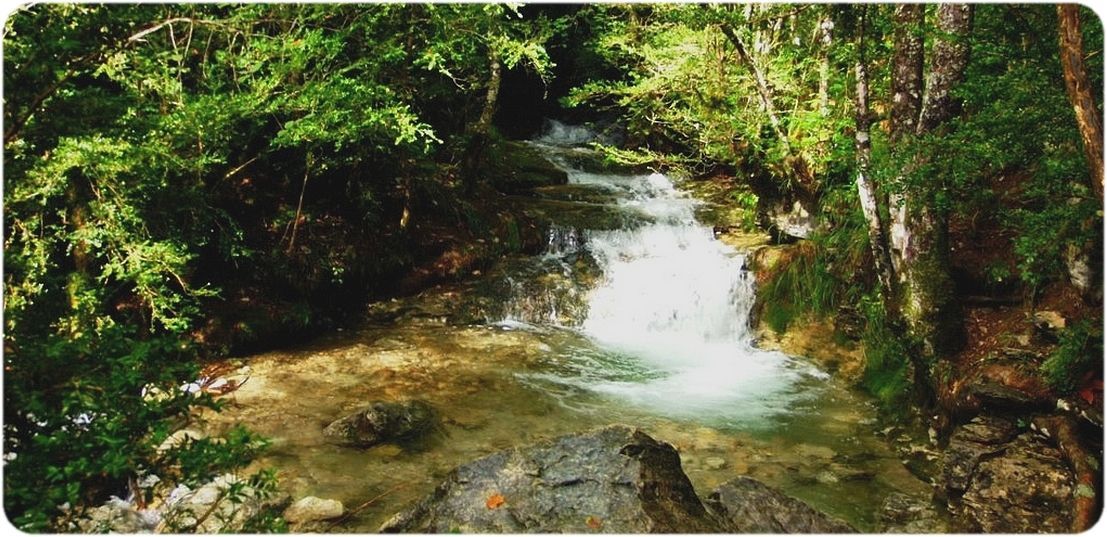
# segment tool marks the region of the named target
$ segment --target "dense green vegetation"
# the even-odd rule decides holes
[[[885,235],[892,211],[906,204],[930,208],[943,226],[936,240],[951,253],[924,280],[953,277],[944,293],[960,296],[993,294],[1035,304],[1047,286],[1067,282],[1073,259],[1088,251],[1097,266],[1101,241],[1102,201],[1089,179],[1082,141],[1059,61],[1057,19],[1055,6],[978,5],[972,15],[962,82],[951,89],[955,108],[941,128],[894,138],[893,80],[898,22],[891,6],[783,6],[657,7],[625,16],[627,7],[592,7],[590,12],[604,21],[589,46],[627,74],[619,79],[595,80],[574,89],[565,104],[615,110],[625,119],[629,145],[648,156],[657,151],[680,153],[684,161],[732,164],[749,179],[765,206],[777,199],[806,201],[821,214],[821,224],[788,266],[776,269],[764,295],[764,319],[780,331],[803,315],[857,315],[860,304],[882,302],[865,216],[857,197],[856,68],[859,57],[867,69],[872,128],[868,173],[879,188]],[[897,288],[875,315],[866,312],[866,347],[870,362],[865,384],[884,399],[899,401],[911,390],[910,355],[930,354],[928,338],[911,320],[911,276],[905,269]],[[1096,16],[1082,16],[1087,69],[1093,96],[1102,93],[1102,32]],[[928,7],[920,26],[911,29],[922,41],[930,64],[945,33],[936,26],[937,9]],[[959,331],[955,308],[940,317],[953,322],[941,331]],[[953,342],[943,354],[953,354],[961,334],[943,336]],[[907,319],[897,319],[896,302],[900,301]],[[758,77],[765,80],[766,97],[758,90]],[[1091,304],[1098,289],[1083,290]]]
[[[208,394],[180,389],[201,377],[202,358],[301,336],[395,288],[414,268],[468,239],[498,232],[497,253],[524,247],[517,219],[489,208],[489,174],[502,153],[504,134],[527,135],[521,109],[601,122],[624,143],[606,150],[616,162],[732,175],[738,205],[758,205],[763,228],[795,201],[819,222],[766,288],[764,318],[779,331],[809,315],[850,315],[860,321],[869,362],[862,384],[890,406],[902,407],[913,385],[933,384],[931,368],[957,351],[957,305],[973,295],[1012,300],[1032,309],[1084,262],[1093,277],[1079,292],[1087,320],[1064,333],[1040,371],[1059,393],[1079,390],[1101,364],[1102,182],[1097,183],[1061,64],[1056,6],[977,5],[964,35],[940,26],[934,5],[910,28],[891,5],[590,5],[572,6],[438,5],[45,5],[24,7],[9,15],[4,33],[4,392],[5,510],[20,529],[63,532],[86,509],[117,495],[164,495],[169,489],[139,489],[135,480],[147,475],[191,485],[245,464],[265,443],[247,432],[158,450],[169,435],[217,404]],[[899,34],[919,37],[931,72],[957,71],[942,120],[924,130],[899,131],[894,92]],[[907,260],[888,289],[881,285],[879,254],[901,208],[906,229],[937,254]],[[1093,96],[1103,95],[1103,31],[1097,17],[1081,13],[1085,73]],[[858,194],[858,173],[872,179],[882,235],[874,235]],[[868,114],[857,114],[857,66],[868,69]],[[940,64],[946,50],[967,50],[966,65]]]

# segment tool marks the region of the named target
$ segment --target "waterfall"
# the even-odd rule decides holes
[[[615,207],[646,216],[646,224],[614,230],[553,230],[545,261],[583,250],[592,257],[603,275],[586,296],[583,319],[577,324],[561,325],[582,335],[591,345],[569,349],[557,357],[557,372],[537,376],[541,380],[617,397],[669,415],[702,417],[714,415],[730,422],[743,422],[777,413],[796,397],[795,383],[813,371],[783,354],[755,348],[748,320],[755,296],[754,280],[746,267],[745,255],[715,240],[712,229],[695,219],[696,200],[676,189],[668,176],[658,173],[638,175],[594,174],[566,167],[571,185],[588,185],[616,193]],[[563,144],[586,137],[585,133],[566,127],[556,127],[540,140],[540,147],[561,139]],[[538,320],[542,325],[555,318],[557,305],[543,302],[543,306],[551,309]]]

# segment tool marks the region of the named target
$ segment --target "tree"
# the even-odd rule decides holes
[[[887,226],[881,213],[877,186],[870,175],[870,168],[872,148],[871,133],[872,118],[869,105],[869,82],[868,67],[865,55],[865,32],[867,8],[862,6],[857,32],[857,50],[855,64],[855,115],[856,185],[861,207],[867,223],[869,241],[884,303],[889,308],[893,308],[895,299],[894,288],[894,275],[890,257],[887,248]]]
[[[1068,96],[1074,110],[1082,139],[1085,156],[1089,169],[1091,185],[1098,198],[1103,199],[1104,166],[1103,157],[1103,135],[1102,114],[1097,107],[1084,63],[1084,50],[1080,24],[1080,6],[1075,4],[1058,4],[1057,11],[1059,28],[1060,54]]]
[[[902,286],[901,308],[912,335],[920,341],[925,355],[933,357],[952,350],[958,340],[959,325],[948,258],[947,227],[945,211],[932,203],[933,188],[916,181],[901,186],[902,195],[892,198],[891,251]],[[914,142],[906,138],[935,134],[935,130],[955,114],[958,104],[950,92],[963,78],[968,61],[970,48],[967,40],[972,24],[972,5],[942,3],[937,10],[937,31],[925,87],[919,88],[919,60],[921,53],[919,38],[912,34],[909,27],[897,28],[897,45],[893,81],[893,103],[892,138],[900,142]],[[905,7],[897,7],[897,25],[910,26],[918,23],[921,14]],[[907,163],[907,176],[922,168],[927,155],[916,155],[913,162]],[[917,110],[913,107],[920,89],[924,91]],[[906,133],[914,124],[914,133]]]

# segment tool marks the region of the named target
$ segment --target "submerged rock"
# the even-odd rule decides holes
[[[678,454],[672,446],[655,440],[637,429],[625,426],[611,426],[596,431],[565,436],[529,447],[508,449],[479,459],[455,469],[432,494],[408,510],[397,515],[382,526],[381,532],[541,533],[556,532],[587,533],[597,531],[624,533],[664,532],[671,533],[704,532],[723,532],[729,530],[707,512],[681,468]]]
[[[881,508],[881,521],[885,524],[881,531],[885,533],[945,533],[949,531],[947,524],[943,521],[934,505],[930,502],[901,493],[893,493],[886,498]]]
[[[725,522],[726,531],[734,533],[857,533],[856,529],[845,523],[818,511],[801,501],[788,496],[760,482],[748,477],[739,477],[720,486],[707,499],[706,505]]]
[[[1010,421],[988,417],[980,417],[957,429],[951,436],[945,459],[942,477],[948,498],[949,511],[966,531],[1013,533],[1068,532],[1073,514],[1075,485],[1072,474],[1059,451],[1032,433],[1020,433]]]
[[[283,514],[284,519],[291,524],[302,524],[333,519],[340,517],[345,513],[344,505],[337,500],[320,498],[313,496],[308,496],[298,500],[286,509]]]
[[[390,402],[378,401],[352,414],[334,421],[324,428],[323,435],[330,442],[340,445],[356,447],[369,447],[382,443],[408,440],[412,440],[433,430],[437,424],[437,414],[428,403],[417,400]]]

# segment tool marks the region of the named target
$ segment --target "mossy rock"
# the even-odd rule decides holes
[[[637,165],[617,162],[607,157],[603,151],[590,148],[576,147],[567,147],[547,146],[545,149],[572,168],[588,173],[597,174],[606,174],[629,175],[650,173],[650,167],[643,164]]]
[[[521,193],[541,186],[562,185],[568,183],[568,174],[553,163],[534,147],[520,142],[502,142],[492,149],[484,174],[488,182],[499,191],[507,193]]]
[[[614,204],[618,196],[611,190],[596,185],[578,184],[565,184],[563,185],[553,185],[536,187],[532,190],[531,194],[538,198],[553,200],[602,204]]]
[[[543,199],[529,200],[522,209],[526,217],[542,222],[579,230],[613,230],[631,228],[649,223],[653,220],[645,214],[628,209],[599,204]]]

